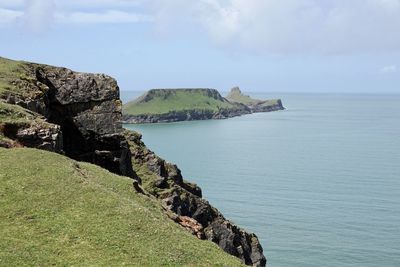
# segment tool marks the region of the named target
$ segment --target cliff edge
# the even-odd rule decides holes
[[[121,122],[121,104],[117,82],[107,75],[74,72],[69,69],[0,58],[0,147],[11,148],[26,147],[37,148],[65,155],[74,160],[92,163],[119,175],[127,176],[133,179],[133,193],[141,195],[149,201],[156,201],[170,219],[200,239],[206,239],[215,243],[226,252],[241,259],[246,265],[265,266],[266,262],[261,246],[256,235],[248,233],[229,221],[203,198],[199,187],[184,180],[178,167],[160,158],[143,144],[140,134],[123,130]],[[83,178],[77,178],[77,181],[89,176],[88,171],[81,169],[78,163],[74,169]],[[44,164],[41,170],[45,170],[44,175],[54,170]],[[27,157],[31,160],[35,159],[36,151],[33,156]],[[46,194],[41,193],[37,196],[48,197]],[[21,153],[20,158],[24,153],[23,149],[16,154]],[[110,194],[115,189],[106,189]],[[61,175],[58,171],[53,176]],[[22,169],[16,175],[21,175]],[[7,179],[7,175],[0,178]],[[47,154],[43,157],[52,157]],[[7,159],[9,163],[13,159]],[[24,180],[27,176],[21,176]]]

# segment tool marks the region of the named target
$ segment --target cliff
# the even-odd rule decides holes
[[[133,186],[132,194],[137,194],[162,209],[171,220],[199,238],[209,240],[219,245],[224,251],[241,259],[247,265],[264,266],[266,262],[261,246],[256,236],[248,233],[224,218],[222,214],[201,197],[201,189],[194,184],[184,181],[178,168],[162,159],[152,152],[141,142],[139,134],[123,130],[121,122],[121,104],[118,85],[114,79],[106,75],[74,72],[68,69],[31,63],[13,61],[0,58],[0,147],[12,148],[19,147],[31,147],[55,152],[75,160],[93,163],[114,173],[132,178]],[[60,176],[79,173],[76,182],[85,184],[92,183],[85,178],[97,175],[103,176],[104,172],[97,170],[93,174],[83,165],[64,159],[60,160],[58,168],[49,166],[41,157],[51,160],[54,154],[41,154],[36,151],[13,149],[0,155],[15,155],[10,158],[1,158],[0,163],[12,168],[16,173],[1,176],[2,182],[7,182],[8,177],[18,178],[23,183],[33,175],[49,175],[54,178],[48,186],[50,193],[34,192],[39,197],[44,197],[39,201],[49,201],[48,197],[58,197],[52,194],[51,188]],[[111,196],[121,192],[111,187],[100,189],[103,193],[107,191]],[[135,258],[148,258],[153,254],[139,256],[131,251],[131,261]],[[9,165],[19,158],[25,158],[24,164]],[[213,92],[212,98],[227,103],[223,98]],[[146,225],[152,221],[151,217],[143,217],[142,223]],[[171,236],[161,233],[158,240],[167,240]],[[138,206],[135,201],[128,200],[124,205]],[[75,166],[72,170],[67,169],[62,173],[65,164]],[[191,251],[182,248],[181,254],[190,255]],[[140,235],[141,226],[138,226],[134,235]],[[110,213],[114,208],[103,206]],[[16,217],[11,216],[10,226]],[[21,206],[30,203],[15,203]],[[95,201],[94,194],[89,201]],[[127,224],[126,220],[122,220],[121,224]],[[126,238],[134,238],[130,233]],[[102,222],[108,222],[108,216]],[[78,196],[68,195],[74,199]],[[209,263],[217,264],[217,260]],[[115,241],[115,247],[120,245]],[[25,152],[31,156],[26,157]],[[29,163],[33,166],[31,171]],[[37,163],[40,168],[36,170]],[[101,223],[97,221],[94,226]]]
[[[256,235],[248,233],[228,220],[215,208],[207,201],[203,199],[201,189],[196,185],[188,182],[183,179],[181,172],[177,166],[167,162],[148,149],[141,140],[141,135],[137,133],[126,132],[132,151],[133,164],[143,182],[143,188],[152,195],[160,200],[165,210],[173,213],[168,213],[171,219],[179,223],[195,235],[201,239],[206,239],[218,244],[222,249],[230,254],[240,258],[246,265],[261,266],[265,266],[266,260],[263,254],[263,250]]]

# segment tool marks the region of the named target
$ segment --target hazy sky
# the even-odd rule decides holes
[[[121,89],[141,91],[152,88],[183,87],[211,87],[225,91],[237,84],[247,91],[294,92],[331,92],[400,93],[400,0],[192,0],[0,0],[0,56],[64,66],[80,71],[107,73],[118,79]]]

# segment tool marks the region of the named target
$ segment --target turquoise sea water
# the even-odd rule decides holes
[[[134,125],[125,127],[142,132],[145,143],[158,154],[181,168],[184,176],[200,185],[206,198],[228,218],[248,230],[256,233],[261,241],[270,266],[400,266],[400,95],[307,95],[280,95],[287,110],[280,112],[256,114],[226,120],[204,121],[149,125]],[[269,95],[258,95],[265,98]]]

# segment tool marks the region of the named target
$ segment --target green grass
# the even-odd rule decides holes
[[[205,89],[191,89],[187,90],[183,89],[166,89],[164,90],[158,90],[154,93],[150,91],[151,95],[148,96],[152,99],[145,101],[144,100],[145,95],[134,101],[127,103],[123,108],[123,113],[132,115],[151,114],[164,114],[175,111],[195,110],[210,111],[215,112],[222,108],[230,108],[234,105],[226,101],[222,101],[218,99],[208,96]]]
[[[0,95],[7,91],[14,91],[16,90],[16,86],[12,84],[12,82],[18,79],[22,76],[25,71],[23,65],[24,67],[24,63],[19,61],[15,61],[7,59],[0,57]]]
[[[39,115],[36,114],[36,116],[31,112],[17,105],[8,104],[1,101],[0,102],[0,123],[28,123],[36,119]]]
[[[131,179],[118,176],[96,166],[86,163],[79,163],[57,154],[33,149],[0,149],[0,237],[0,266],[124,266],[241,266],[239,260],[225,253],[211,242],[199,240],[168,219],[163,213],[158,203],[133,191]]]
[[[34,68],[41,67],[45,68],[47,65],[31,63],[29,62],[12,60],[0,57],[0,98],[5,98],[10,93],[15,96],[16,95],[21,96],[24,98],[30,98],[34,99],[43,95],[48,88],[45,86],[37,82],[34,71]]]

